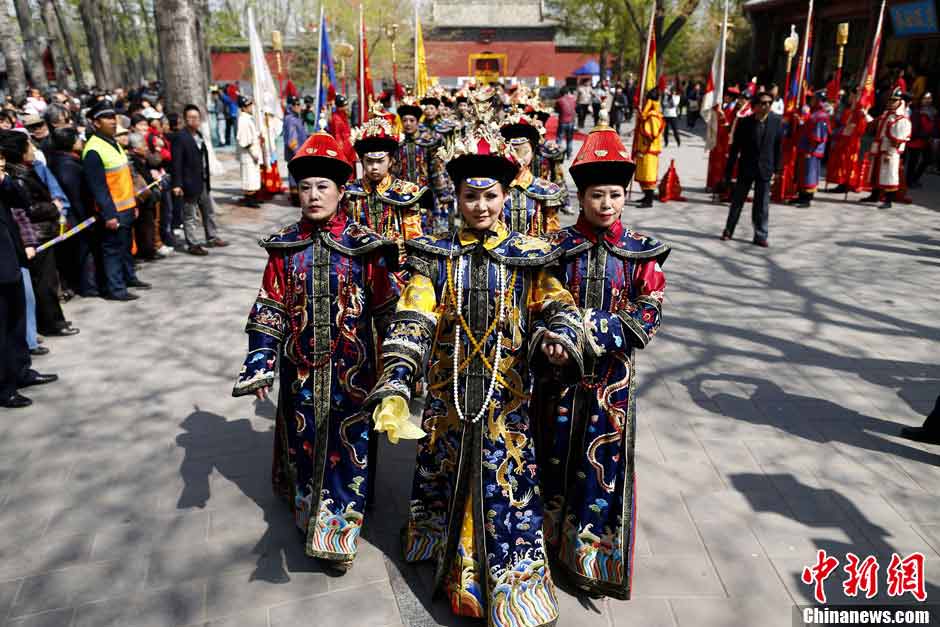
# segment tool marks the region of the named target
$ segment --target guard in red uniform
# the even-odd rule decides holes
[[[348,102],[345,96],[337,94],[335,102],[335,110],[332,115],[330,126],[331,133],[340,147],[343,156],[349,163],[354,164],[358,158],[351,139],[351,127],[349,121]]]
[[[725,175],[725,166],[727,161],[731,138],[730,130],[733,119],[733,98],[740,91],[733,87],[725,91],[723,105],[716,105],[713,118],[709,125],[714,125],[714,132],[710,127],[709,132],[714,133],[715,141],[714,146],[709,152],[706,187],[708,191],[717,192],[721,186]]]
[[[838,185],[829,191],[835,193],[860,192],[862,162],[860,157],[861,147],[861,140],[872,118],[867,114],[868,109],[857,106],[857,88],[851,92],[847,106],[840,116],[839,128],[832,133],[830,151],[826,177],[828,183]]]

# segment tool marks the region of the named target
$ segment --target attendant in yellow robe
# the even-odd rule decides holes
[[[644,194],[638,206],[644,208],[652,207],[658,180],[658,171],[659,155],[662,150],[662,137],[665,124],[661,111],[659,101],[660,97],[658,89],[653,89],[648,92],[642,112],[638,115],[634,155],[637,166],[635,180],[639,183]]]

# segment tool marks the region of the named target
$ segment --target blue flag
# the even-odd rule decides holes
[[[328,103],[330,95],[335,93],[336,78],[329,38],[327,30],[327,21],[324,15],[320,25],[320,31],[321,35],[320,40],[320,88],[318,96],[318,113]]]

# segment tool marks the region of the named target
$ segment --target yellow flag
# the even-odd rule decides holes
[[[416,12],[415,17],[415,96],[420,98],[426,95],[430,86],[422,33],[420,22]]]

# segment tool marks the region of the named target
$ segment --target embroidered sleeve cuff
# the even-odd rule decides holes
[[[275,379],[275,373],[277,353],[276,348],[265,346],[253,346],[249,351],[232,392],[232,396],[242,396],[250,394],[259,388],[272,386]],[[265,341],[263,337],[253,336],[251,342],[256,345]]]
[[[367,409],[381,402],[386,398],[393,397],[401,397],[407,406],[411,399],[411,381],[414,371],[404,366],[396,365],[387,367],[376,385],[363,403],[363,408]]]

